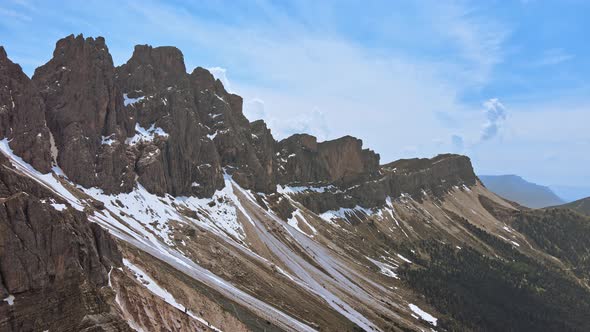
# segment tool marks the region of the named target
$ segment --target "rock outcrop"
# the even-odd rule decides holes
[[[334,187],[319,191],[306,191],[297,196],[297,200],[314,212],[320,213],[330,210],[336,210],[340,208],[353,208],[358,206],[366,208],[371,208],[384,205],[387,197],[398,197],[403,194],[411,195],[415,200],[421,200],[424,193],[431,194],[436,197],[440,197],[454,187],[464,185],[471,186],[475,184],[477,180],[469,158],[465,156],[449,154],[443,154],[430,159],[412,159],[400,160],[381,166],[378,174],[365,181],[346,187]]]
[[[57,42],[53,57],[48,63],[36,69],[33,80],[39,88],[45,102],[47,124],[53,135],[57,151],[57,162],[70,179],[86,187],[100,187],[109,192],[130,191],[134,183],[133,160],[128,154],[124,141],[126,137],[130,119],[123,111],[123,100],[115,84],[115,69],[103,37],[85,38],[81,35],[76,37],[72,35]]]
[[[117,68],[117,83],[124,95],[126,109],[132,116],[134,124],[133,135],[139,135],[139,139],[127,138],[136,156],[136,170],[139,177],[138,181],[150,191],[159,194],[210,196],[217,189],[223,186],[221,164],[213,142],[207,136],[209,131],[202,125],[203,121],[198,111],[190,80],[185,68],[183,55],[178,49],[171,47],[153,47],[144,45],[135,46],[134,54],[127,63]],[[141,133],[148,134],[142,137]]]
[[[4,155],[0,155],[0,298],[13,300],[0,302],[0,331],[128,331],[128,326],[116,313],[111,305],[113,297],[108,288],[108,274],[111,268],[122,265],[121,256],[114,241],[101,227],[88,221],[84,213],[67,206],[66,202],[33,180],[16,173]]]
[[[4,51],[0,52],[1,78],[5,83],[2,95],[2,123],[0,135],[9,138],[14,151],[42,172],[50,171],[52,156],[71,180],[85,187],[99,187],[108,193],[129,192],[138,182],[151,192],[161,195],[209,197],[224,185],[223,173],[227,173],[242,187],[265,193],[275,192],[276,184],[295,186],[330,186],[339,190],[328,191],[330,199],[318,199],[320,192],[303,199],[311,209],[317,212],[340,206],[375,206],[383,203],[385,197],[408,193],[417,197],[423,189],[438,194],[459,183],[474,184],[475,178],[468,159],[460,156],[442,155],[431,160],[423,159],[401,160],[379,167],[379,154],[362,147],[362,141],[349,136],[323,142],[310,135],[296,134],[277,143],[263,120],[250,123],[242,113],[242,98],[227,91],[221,82],[205,69],[198,66],[188,75],[182,53],[174,47],[154,47],[139,44],[127,63],[116,69],[103,38],[86,38],[72,35],[57,42],[53,57],[49,62],[36,70],[31,82],[19,67],[8,60]]]
[[[268,129],[260,124],[254,126],[254,131],[264,134],[260,137],[256,136],[251,129],[249,122],[242,112],[243,101],[241,97],[227,92],[220,81],[215,79],[210,72],[198,66],[191,74],[190,78],[198,110],[203,120],[204,127],[209,131],[208,136],[215,144],[222,165],[241,186],[263,192],[271,192],[275,190],[273,163],[274,144],[268,144],[270,140],[274,141]]]
[[[45,174],[51,170],[52,162],[50,151],[51,134],[45,123],[45,106],[36,86],[24,73],[20,66],[9,60],[4,48],[0,46],[0,139],[7,138],[12,149],[27,162]]]
[[[333,184],[339,186],[344,186],[365,180],[377,174],[379,169],[379,155],[368,149],[362,149],[362,141],[351,136],[347,136],[334,140],[317,143],[316,137],[306,134],[296,134],[278,143],[278,173],[279,183],[299,185],[312,184]]]

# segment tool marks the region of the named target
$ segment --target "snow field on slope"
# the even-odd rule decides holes
[[[196,209],[201,208],[209,212],[209,217],[198,224],[233,243],[225,233],[241,227],[237,219],[236,208],[229,202],[234,201],[239,209],[249,218],[248,214],[234,195],[231,179],[226,176],[226,185],[223,190],[216,192],[214,198],[222,197],[228,201],[220,206],[234,212],[226,217],[215,219],[215,209],[207,205],[212,199],[200,199],[192,197],[175,198],[170,196],[164,198],[153,195],[139,185],[130,194],[106,195],[99,189],[94,188],[86,189],[77,187],[94,198],[105,203],[105,209],[88,216],[89,220],[99,224],[114,236],[163,261],[196,280],[215,289],[228,298],[253,310],[263,318],[272,321],[283,330],[292,331],[314,331],[314,329],[270,305],[242,291],[194,262],[165,242],[170,239],[166,222],[153,223],[151,218],[155,216],[176,216],[180,222],[198,222],[180,214],[173,208],[171,203],[180,204]],[[15,168],[61,197],[78,210],[83,211],[88,202],[80,200],[64,187],[54,174],[64,175],[60,168],[54,168],[53,173],[42,174],[13,153],[8,144],[8,139],[0,140],[0,150],[8,157]],[[253,252],[243,246],[239,247],[255,256]],[[133,212],[137,213],[137,217],[130,217]],[[117,204],[116,199],[120,200],[123,206]],[[218,225],[219,219],[224,219]],[[122,216],[121,212],[128,214]]]

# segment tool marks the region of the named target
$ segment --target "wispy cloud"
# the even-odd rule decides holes
[[[469,5],[463,2],[437,2],[432,8],[434,19],[436,23],[435,27],[442,33],[448,35],[452,43],[456,44],[459,50],[459,55],[465,60],[467,65],[465,69],[468,76],[475,78],[477,82],[482,84],[488,81],[495,65],[503,61],[505,51],[503,47],[506,39],[510,35],[511,31],[509,27],[487,16],[485,12],[473,5]]]
[[[433,21],[445,16],[439,24],[449,28],[443,33],[438,24],[433,29],[455,45],[457,55],[449,60],[416,58],[413,53],[396,52],[388,54],[367,48],[328,27],[310,28],[277,7],[265,2],[260,12],[281,17],[280,25],[273,29],[264,23],[254,22],[224,24],[203,20],[186,11],[154,3],[148,3],[134,8],[152,29],[184,40],[194,48],[216,50],[218,62],[210,64],[217,77],[227,82],[227,76],[239,76],[239,80],[231,79],[231,89],[245,97],[245,113],[264,117],[276,136],[280,138],[298,131],[309,131],[323,138],[332,138],[349,133],[363,138],[371,147],[381,151],[386,160],[401,157],[399,150],[390,148],[389,141],[413,141],[422,156],[452,149],[452,142],[441,145],[432,143],[433,137],[449,137],[448,129],[441,125],[437,112],[452,114],[467,112],[471,107],[459,101],[457,97],[467,87],[479,85],[502,58],[501,46],[505,32],[467,9],[456,5],[434,12],[426,5],[419,9]],[[413,128],[422,128],[429,134],[418,133]],[[400,31],[392,30],[391,33],[408,34],[408,30]],[[190,64],[190,56],[184,56]]]
[[[4,8],[0,8],[0,16],[11,19],[14,19],[25,22],[29,22],[33,20],[32,19],[31,17],[19,11],[11,9]]]
[[[569,54],[562,49],[554,49],[546,50],[539,59],[536,60],[531,63],[532,66],[546,66],[555,65],[572,60],[574,57],[573,55]]]

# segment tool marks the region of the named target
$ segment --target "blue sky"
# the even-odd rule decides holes
[[[145,1],[59,1],[1,0],[0,5],[0,41],[12,60],[20,64],[28,75],[50,58],[57,40],[72,33],[105,37],[115,63],[122,64],[130,57],[135,44],[172,45],[182,49],[189,72],[196,66],[209,67],[232,91],[245,97],[245,114],[251,119],[264,118],[277,138],[282,138],[296,132],[309,132],[324,140],[348,134],[362,138],[366,145],[381,154],[382,162],[417,156],[428,157],[444,152],[455,152],[470,155],[478,174],[517,174],[537,183],[590,187],[590,83],[590,43],[586,42],[590,24],[586,22],[590,7],[588,1],[353,1],[200,1],[196,3]]]

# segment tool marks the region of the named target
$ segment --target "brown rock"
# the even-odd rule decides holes
[[[274,174],[269,170],[272,166],[272,157],[274,149],[274,144],[269,144],[272,139],[270,131],[259,123],[254,125],[254,130],[259,132],[263,137],[259,137],[253,132],[249,122],[242,112],[242,97],[227,92],[219,80],[215,80],[211,73],[204,68],[198,67],[191,73],[190,78],[197,107],[204,126],[208,131],[209,137],[213,138],[222,166],[233,176],[234,180],[243,187],[263,192],[271,192],[275,190]]]
[[[10,146],[17,155],[41,172],[46,173],[51,170],[52,163],[50,151],[50,139],[51,133],[45,124],[44,103],[35,85],[23,72],[20,66],[9,60],[4,48],[0,46],[0,139],[7,138],[10,142]]]
[[[278,143],[280,153],[277,158],[279,182],[285,184],[332,184],[343,186],[369,178],[378,172],[379,164],[379,155],[368,149],[362,149],[362,140],[347,136],[334,140],[318,143],[315,137],[305,134],[296,134]]]
[[[71,180],[86,187],[97,186],[108,192],[130,191],[133,185],[133,160],[129,160],[123,140],[127,137],[128,117],[123,111],[123,102],[114,80],[115,69],[103,37],[85,39],[81,34],[76,37],[72,35],[58,41],[51,60],[36,70],[33,77],[45,101],[47,124],[53,134],[58,151],[57,162]],[[109,145],[104,142],[109,139],[113,142]]]
[[[103,229],[87,220],[85,214],[70,207],[62,211],[56,210],[50,202],[66,204],[35,181],[17,174],[4,157],[0,155],[0,239],[0,294],[4,298],[9,294],[15,297],[13,306],[2,301],[0,305],[0,331],[37,331],[48,330],[71,331],[97,330],[102,331],[128,331],[128,326],[111,310],[112,297],[101,290],[108,285],[108,271],[113,267],[122,266],[121,256],[114,241]]]
[[[307,192],[294,197],[309,209],[317,213],[338,209],[342,207],[349,208],[360,206],[367,208],[376,207],[383,205],[387,197],[398,198],[402,193],[411,195],[415,200],[420,201],[423,195],[423,190],[437,197],[441,197],[454,186],[460,186],[464,184],[468,186],[475,185],[477,179],[474,173],[469,158],[465,156],[449,154],[443,154],[430,159],[403,159],[381,166],[379,175],[374,175],[368,179],[349,186],[343,186],[322,192]]]
[[[186,72],[182,53],[174,47],[155,47],[140,45],[135,48],[133,56],[128,62],[117,69],[117,83],[129,98],[144,98],[138,102],[127,105],[128,112],[133,113],[138,127],[146,129],[152,127],[161,129],[168,135],[149,142],[144,142],[136,145],[136,166],[139,182],[152,192],[160,194],[209,196],[224,185],[218,156],[213,143],[207,136],[208,132],[203,126],[195,101],[188,76]]]

